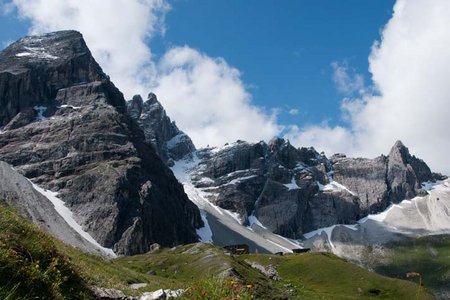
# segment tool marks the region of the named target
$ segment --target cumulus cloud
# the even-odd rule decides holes
[[[239,71],[228,65],[224,59],[210,57],[186,46],[173,48],[166,53],[160,61],[154,60],[148,43],[154,35],[164,31],[164,16],[170,7],[165,0],[71,0],[67,1],[53,0],[13,0],[6,3],[5,10],[10,12],[17,11],[20,16],[31,21],[30,33],[39,33],[67,29],[74,29],[82,32],[94,56],[128,99],[135,94],[147,94],[150,90],[154,91],[173,119],[177,121],[181,128],[190,135],[197,146],[220,145],[240,138],[252,141],[270,138],[279,133],[281,127],[276,124],[276,114],[252,105],[250,96],[241,80]]]
[[[155,92],[163,98],[165,107],[171,117],[176,120],[179,126],[189,133],[198,146],[219,145],[239,139],[246,139],[250,141],[266,140],[278,134],[281,129],[277,124],[275,111],[268,113],[255,106],[251,105],[251,96],[246,90],[241,80],[239,71],[228,65],[223,58],[212,58],[188,46],[174,48],[167,52],[158,64],[159,75],[158,84],[155,88]]]
[[[323,124],[301,127],[294,125],[289,126],[286,130],[285,137],[289,139],[294,145],[305,147],[314,146],[319,151],[323,151],[328,154],[333,153],[348,153],[354,149],[353,141],[353,137],[349,130],[343,127],[338,126],[334,127],[329,126],[325,121]],[[346,143],[342,141],[347,141]]]
[[[450,103],[450,86],[448,82],[450,75],[450,2],[446,0],[418,0],[414,1],[398,0],[394,7],[394,14],[383,30],[381,40],[374,43],[369,60],[375,94],[364,93],[358,99],[346,99],[342,106],[350,123],[350,128],[319,126],[297,132],[291,139],[302,144],[310,142],[319,148],[328,149],[328,154],[352,145],[348,151],[352,155],[374,156],[387,152],[397,139],[401,139],[413,153],[422,158],[435,170],[450,174],[450,162],[448,150],[450,146],[450,136],[448,132],[450,125],[449,111]],[[353,84],[346,85],[347,77],[337,64],[335,75],[337,87],[342,90],[352,90]],[[338,136],[327,144],[321,145],[322,136],[333,136],[335,132]]]

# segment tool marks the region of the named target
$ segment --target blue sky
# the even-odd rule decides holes
[[[342,95],[338,92],[332,79],[331,63],[347,61],[349,65],[370,80],[368,69],[368,58],[373,42],[380,38],[380,29],[392,15],[393,0],[300,1],[276,1],[272,0],[268,1],[253,0],[245,1],[220,1],[200,0],[194,1],[178,0],[172,2],[172,9],[166,16],[167,30],[164,36],[154,40],[153,50],[161,56],[172,45],[188,45],[214,57],[224,57],[229,64],[241,70],[244,83],[248,85],[255,104],[269,108],[281,107],[280,121],[287,124],[291,123],[304,124],[321,122],[325,120],[333,124],[341,122],[339,108]],[[299,115],[293,116],[286,112],[292,109],[298,109]]]
[[[199,147],[210,145],[218,146],[241,139],[253,142],[270,139],[274,136],[287,137],[294,146],[312,146],[328,155],[339,152],[354,156],[373,157],[387,153],[396,140],[402,140],[414,154],[428,162],[434,170],[450,174],[448,152],[450,148],[448,108],[450,104],[448,79],[450,75],[450,1],[446,0],[307,0],[276,1],[272,0],[84,0],[71,1],[49,0],[0,0],[0,4],[9,4],[10,11],[0,16],[0,42],[4,44],[28,33],[41,33],[65,29],[74,29],[82,32],[95,58],[128,99],[137,92],[145,96],[150,91],[155,92],[168,113]],[[295,109],[298,114],[288,114]]]

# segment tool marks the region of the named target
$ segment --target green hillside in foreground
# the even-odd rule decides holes
[[[411,282],[386,277],[372,273],[329,254],[313,253],[281,256],[269,255],[250,255],[234,256],[226,254],[222,249],[208,244],[196,244],[181,246],[170,249],[160,249],[147,254],[108,260],[86,254],[72,247],[55,240],[27,221],[17,215],[12,209],[0,207],[0,299],[92,299],[90,287],[94,286],[121,290],[128,295],[138,296],[144,292],[160,289],[187,289],[182,299],[357,299],[435,299],[425,289]],[[277,270],[280,280],[272,280],[250,266],[253,262],[265,267],[272,266]],[[134,283],[148,283],[145,287],[135,291],[129,287]]]
[[[404,278],[405,274],[412,271],[419,273],[423,282],[426,287],[448,299],[450,296],[446,291],[450,290],[450,235],[434,235],[432,236],[424,236],[416,238],[412,238],[392,243],[386,246],[384,259],[379,259],[377,264],[371,267],[377,272],[395,278]]]

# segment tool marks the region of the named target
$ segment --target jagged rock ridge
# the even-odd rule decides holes
[[[0,124],[5,126],[0,135],[0,159],[12,165],[21,173],[43,187],[59,192],[59,196],[74,213],[77,220],[102,246],[113,248],[119,254],[133,254],[146,252],[153,243],[169,246],[181,243],[193,242],[197,240],[195,229],[203,225],[197,208],[186,196],[180,184],[145,139],[144,133],[126,112],[126,103],[122,94],[103,72],[92,56],[80,33],[73,31],[63,31],[44,35],[26,37],[14,43],[0,53]]]
[[[270,230],[283,236],[299,239],[303,233],[336,224],[351,224],[371,213],[381,212],[391,203],[396,203],[425,193],[421,188],[421,183],[444,178],[431,172],[424,162],[409,154],[408,149],[400,142],[395,143],[388,156],[381,156],[374,159],[349,158],[341,154],[334,155],[329,159],[312,148],[295,148],[286,140],[278,138],[267,144],[263,142],[253,144],[240,141],[217,149],[202,149],[196,152],[200,160],[197,168],[190,175],[195,186],[206,193],[210,201],[223,208],[239,213],[243,224],[251,224],[254,216]]]
[[[178,128],[175,123],[170,120],[155,94],[149,93],[147,101],[143,101],[141,96],[139,95],[134,96],[132,100],[128,101],[127,105],[128,113],[137,123],[144,133],[146,141],[152,145],[161,159],[169,165],[173,165],[173,162],[180,159],[196,150],[194,145],[190,137],[180,130]]]

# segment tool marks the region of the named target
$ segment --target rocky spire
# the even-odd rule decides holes
[[[145,134],[145,140],[152,145],[163,161],[172,166],[174,160],[178,160],[195,151],[195,147],[191,139],[185,133],[178,129],[176,125],[167,115],[165,110],[154,93],[149,93],[146,103],[142,101],[142,97],[139,95],[134,96],[132,100],[128,101],[127,108],[129,114],[138,124]]]

